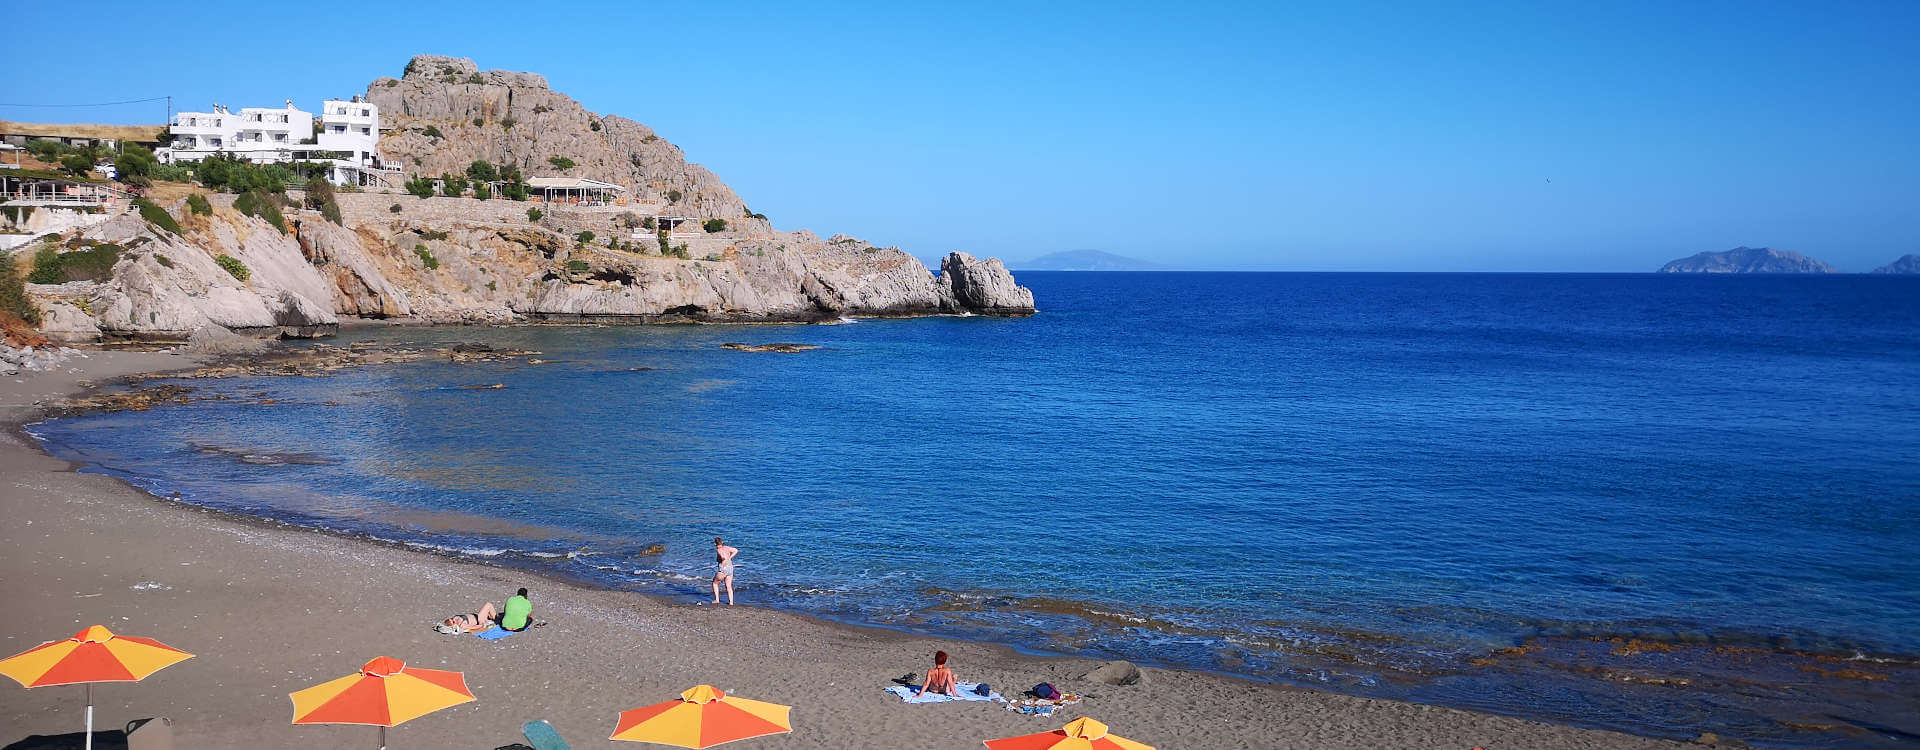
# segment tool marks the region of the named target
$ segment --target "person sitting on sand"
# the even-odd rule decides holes
[[[718,568],[712,583],[714,599],[712,603],[716,605],[720,603],[719,593],[722,582],[726,584],[727,598],[727,605],[732,606],[734,597],[734,588],[733,584],[734,572],[734,558],[740,551],[736,548],[725,545],[720,537],[715,537],[714,542],[718,564]]]
[[[491,626],[498,617],[497,611],[492,603],[488,602],[483,604],[479,611],[448,618],[435,628],[444,634],[456,634],[482,631]]]
[[[921,689],[913,698],[918,698],[930,692],[957,698],[957,678],[951,669],[947,666],[948,656],[947,652],[940,650],[934,654],[934,667],[927,672]]]
[[[515,595],[507,599],[498,620],[500,627],[506,630],[516,632],[523,631],[532,625],[532,608],[528,595],[528,590],[523,587],[518,589]]]

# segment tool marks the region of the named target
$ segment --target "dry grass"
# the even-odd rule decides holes
[[[93,138],[108,138],[135,141],[154,141],[161,140],[166,129],[164,125],[55,124],[41,123],[28,123],[0,120],[0,132],[33,136],[51,136]]]
[[[168,206],[194,193],[211,194],[211,192],[191,183],[159,181],[155,181],[147,191],[147,196],[156,203],[163,206]]]

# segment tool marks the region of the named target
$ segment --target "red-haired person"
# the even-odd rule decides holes
[[[957,692],[957,680],[953,672],[947,665],[948,655],[944,650],[936,651],[934,658],[934,666],[927,673],[920,691],[913,697],[918,698],[929,692],[955,697]]]

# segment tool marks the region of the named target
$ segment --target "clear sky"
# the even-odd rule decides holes
[[[1672,258],[1742,245],[1795,249],[1849,270],[1865,270],[1920,250],[1920,2],[1737,2],[1167,3],[492,3],[475,0],[454,4],[95,3],[82,18],[62,4],[22,3],[7,11],[9,29],[85,29],[72,38],[94,50],[10,55],[0,70],[0,103],[87,103],[170,94],[183,107],[274,105],[289,96],[306,109],[400,71],[416,52],[473,57],[483,69],[537,71],[590,109],[643,121],[717,173],[780,228],[849,233],[928,257],[955,249],[1019,260],[1062,249],[1097,248],[1177,266],[1295,270],[1647,271]],[[0,107],[0,118],[35,121],[160,122],[161,106],[76,109]]]

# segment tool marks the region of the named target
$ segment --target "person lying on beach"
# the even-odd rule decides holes
[[[935,666],[927,672],[920,691],[913,698],[919,698],[929,692],[950,696],[956,696],[957,686],[957,678],[951,669],[947,666],[948,654],[943,650],[938,650],[934,656]]]
[[[525,630],[532,625],[532,606],[528,597],[528,589],[523,587],[518,589],[515,595],[507,599],[497,622],[505,630],[517,632]]]
[[[483,604],[479,611],[447,618],[435,629],[444,634],[452,634],[478,632],[490,627],[499,616],[492,602]]]
[[[725,545],[720,537],[715,537],[714,542],[718,564],[718,568],[712,583],[714,598],[712,604],[720,604],[719,595],[721,584],[725,583],[727,594],[727,605],[732,606],[734,597],[734,588],[733,583],[734,565],[733,560],[740,550],[736,548]]]

